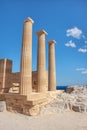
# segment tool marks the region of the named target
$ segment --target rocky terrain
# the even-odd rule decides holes
[[[87,87],[80,87],[76,86],[72,89],[74,90],[70,93],[61,93],[55,92],[57,93],[51,93],[51,99],[49,95],[48,98],[48,102],[49,104],[42,107],[41,112],[38,116],[27,116],[16,113],[8,112],[6,110],[6,105],[4,101],[1,101],[0,104],[0,130],[36,130],[87,130]]]
[[[85,86],[73,86],[72,88],[71,86],[71,91],[73,87],[73,91],[72,91],[68,93],[65,92],[61,94],[56,95],[56,97],[53,97],[48,105],[47,105],[42,109],[41,114],[52,113],[56,113],[68,111],[84,112],[87,112],[87,87]]]

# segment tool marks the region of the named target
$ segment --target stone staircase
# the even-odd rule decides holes
[[[1,101],[1,106],[0,104],[1,108],[0,106],[1,110],[0,111],[3,111],[7,109],[7,110],[11,112],[16,112],[17,114],[17,112],[22,114],[29,115],[37,115],[39,114],[42,107],[46,105],[52,100],[55,98],[56,98],[57,95],[63,93],[63,91],[58,91],[60,90],[53,92],[49,91],[41,93],[37,93],[33,92],[30,96],[29,94],[29,97],[15,93],[14,94],[12,93],[6,93],[2,95],[1,96],[5,99]],[[5,103],[6,101],[6,105]]]

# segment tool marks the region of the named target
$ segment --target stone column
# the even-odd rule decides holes
[[[49,47],[49,66],[48,70],[49,68],[48,73],[48,90],[51,91],[55,91],[56,89],[56,74],[55,61],[55,48],[54,47],[56,46],[54,46],[56,42],[53,40],[52,41],[48,41]]]
[[[42,92],[45,91],[46,77],[46,65],[45,52],[45,37],[47,34],[48,33],[43,30],[41,30],[35,33],[38,35],[38,54],[37,65],[38,79],[38,92]]]
[[[29,96],[31,94],[32,90],[32,25],[34,22],[31,18],[27,18],[24,22],[23,34],[22,41],[22,46],[21,61],[21,65],[20,69],[21,77],[20,94],[23,95]]]

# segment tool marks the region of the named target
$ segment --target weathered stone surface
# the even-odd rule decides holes
[[[33,71],[32,74],[32,92],[38,92],[38,75],[37,71]],[[43,88],[44,88],[44,91],[47,91],[48,89],[48,71],[46,71],[45,80],[45,84]]]
[[[19,93],[19,87],[14,87],[16,86],[12,87],[9,89],[9,93]]]
[[[9,88],[11,84],[11,79],[12,65],[12,61],[5,58],[6,59],[0,59],[0,89],[3,89],[3,93],[4,91],[5,88]]]
[[[38,82],[38,92],[42,92],[46,91],[47,86],[48,88],[47,81],[48,81],[46,75],[46,61],[45,57],[46,59],[45,46],[45,37],[47,34],[48,33],[43,30],[41,30],[35,33],[38,35],[38,53],[37,62],[37,66],[38,78],[37,76]],[[46,85],[46,89],[45,87]]]
[[[22,48],[21,59],[20,72],[12,73],[12,61],[7,59],[0,60],[0,89],[2,93],[4,92],[8,92],[9,90],[9,93],[5,93],[4,97],[2,94],[0,100],[5,100],[6,102],[6,106],[7,110],[14,112],[17,112],[28,115],[36,115],[40,113],[40,108],[45,105],[49,102],[48,97],[51,98],[51,96],[48,91],[48,93],[47,94],[48,86],[48,77],[49,77],[49,85],[50,91],[55,91],[56,89],[56,82],[55,63],[55,58],[54,45],[55,41],[49,41],[49,49],[50,47],[49,56],[49,76],[48,76],[48,72],[46,70],[46,66],[45,61],[46,63],[45,56],[45,36],[48,34],[43,30],[41,30],[37,32],[38,38],[38,54],[37,71],[32,74],[32,27],[33,21],[31,18],[27,18],[24,22],[23,34],[22,41]],[[34,92],[41,92],[37,94],[36,93],[32,93],[32,87]],[[12,94],[12,92],[14,93],[16,94]],[[32,77],[33,74],[33,79]],[[43,93],[44,92],[46,93]]]
[[[46,94],[44,95],[38,94],[34,94],[34,97],[33,94],[29,97],[31,98],[27,100],[27,97],[23,95],[15,94],[5,94],[6,106],[7,110],[12,112],[16,112],[28,115],[36,115],[40,113],[40,108],[44,102],[47,102],[47,98],[43,96],[47,95]]]
[[[39,105],[36,105],[34,106],[29,109],[29,115],[34,116],[38,115],[40,113],[40,109]]]
[[[49,66],[48,70],[49,68],[48,73],[48,90],[51,91],[55,91],[56,89],[56,72],[55,59],[55,50],[54,46],[56,42],[53,40],[52,41],[48,41],[49,47]]]
[[[74,87],[74,92],[73,90],[70,94],[68,93],[64,93],[66,92],[59,94],[55,93],[53,94],[52,92],[51,97],[50,99],[48,95],[48,101],[49,101],[47,105],[46,104],[46,108],[45,106],[41,111],[42,115],[44,113],[49,113],[47,112],[51,113],[55,113],[69,111],[73,111],[71,110],[78,112],[87,112],[87,87],[85,86],[80,87],[82,86],[78,86]]]
[[[67,87],[66,91],[67,93],[71,93],[74,89],[73,87]]]
[[[18,72],[12,73],[12,71],[10,75],[9,76],[9,81],[10,80],[9,84],[7,83],[8,81],[8,80],[5,80],[6,84],[7,84],[10,86],[7,88],[8,87],[4,88],[3,89],[2,83],[3,85],[3,78],[4,72],[2,73],[0,73],[0,93],[9,93],[7,92],[14,93],[19,93],[20,81],[20,72]],[[38,92],[38,86],[37,75],[37,71],[32,71],[32,91],[34,92]],[[49,89],[48,88],[48,71],[46,71],[46,85],[44,87],[45,90]],[[3,61],[3,65],[4,63],[5,65],[4,60],[5,59],[0,60],[1,64]],[[9,69],[12,69],[10,67],[12,66],[9,66]],[[1,71],[1,67],[0,69]]]
[[[0,94],[0,101],[5,101],[5,95],[4,94]]]
[[[22,42],[22,46],[21,61],[21,69],[20,67],[21,78],[20,93],[22,95],[30,96],[28,95],[31,94],[32,90],[32,28],[33,20],[31,18],[27,18],[24,23],[23,34]]]

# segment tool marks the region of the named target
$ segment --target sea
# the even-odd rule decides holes
[[[56,89],[59,90],[64,90],[66,93],[66,90],[68,86],[56,86]]]

